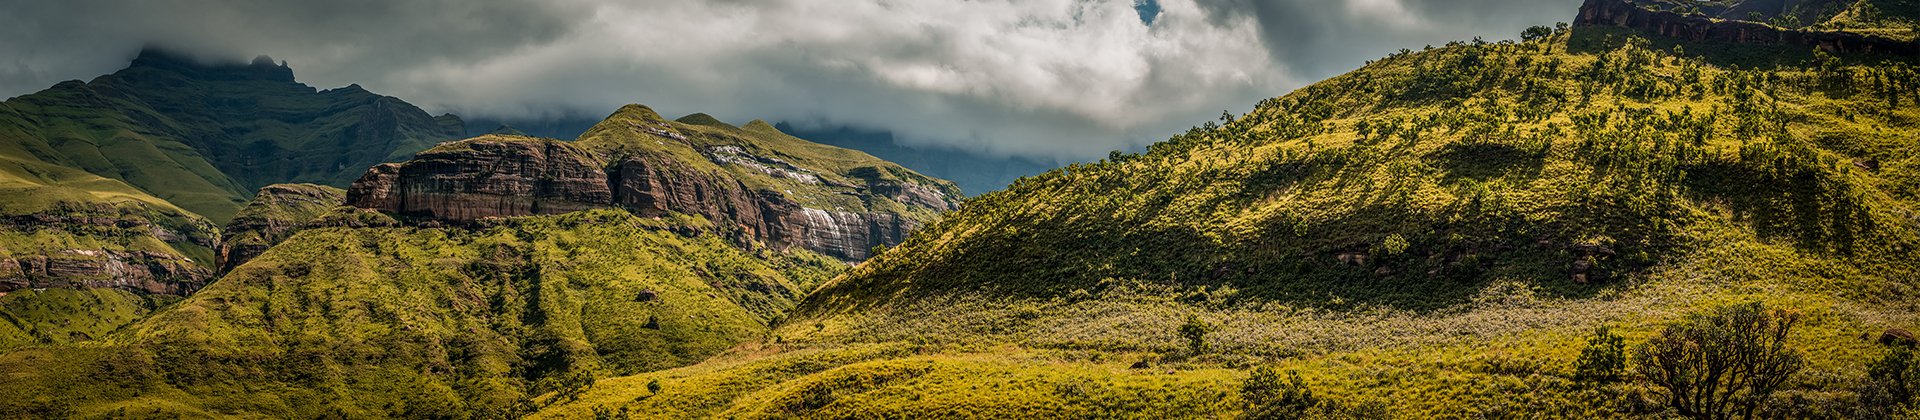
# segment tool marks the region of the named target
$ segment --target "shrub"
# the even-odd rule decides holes
[[[1189,315],[1186,321],[1179,327],[1178,332],[1181,336],[1187,340],[1190,349],[1195,355],[1204,352],[1207,348],[1207,344],[1205,340],[1206,335],[1213,331],[1215,327],[1196,316]]]
[[[646,388],[651,395],[656,395],[661,391],[662,387],[658,379],[652,379],[646,384]]]
[[[1757,302],[1720,307],[1705,314],[1695,314],[1664,329],[1658,336],[1636,348],[1634,359],[1637,371],[1654,385],[1663,389],[1662,396],[1668,406],[1684,416],[1706,419],[1723,419],[1737,416],[1750,418],[1759,406],[1790,377],[1804,366],[1803,356],[1786,345],[1787,336],[1800,317],[1794,312],[1769,309]]]
[[[1314,395],[1297,373],[1289,372],[1287,379],[1283,381],[1275,370],[1265,365],[1255,369],[1252,374],[1242,385],[1241,394],[1248,407],[1241,417],[1248,419],[1292,419],[1305,417],[1312,409],[1322,406],[1323,402]]]
[[[1594,332],[1576,362],[1575,369],[1575,379],[1584,382],[1611,383],[1619,380],[1624,374],[1627,358],[1625,352],[1624,340],[1618,335],[1613,333],[1608,326],[1600,326]]]
[[[1920,390],[1920,363],[1915,363],[1915,350],[1913,346],[1896,344],[1889,346],[1885,355],[1868,365],[1868,381],[1859,391],[1860,412],[1858,417],[1871,419],[1886,418],[1896,418],[1903,414],[1920,414],[1920,401],[1915,400],[1915,392]]]

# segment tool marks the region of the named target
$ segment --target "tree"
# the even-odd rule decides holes
[[[1530,42],[1546,38],[1551,36],[1555,33],[1551,27],[1536,25],[1525,29],[1521,34],[1521,38],[1523,42]]]
[[[1198,354],[1204,352],[1207,348],[1207,344],[1204,337],[1212,331],[1214,327],[1194,315],[1189,315],[1184,323],[1178,328],[1178,333],[1188,341],[1189,347],[1193,354]]]
[[[1800,318],[1796,312],[1769,309],[1759,302],[1723,306],[1704,314],[1694,314],[1665,328],[1658,336],[1636,348],[1634,356],[1637,372],[1663,390],[1663,400],[1681,415],[1701,419],[1751,418],[1755,410],[1776,390],[1805,365],[1803,357],[1786,343],[1787,337]]]
[[[662,387],[658,379],[651,379],[646,385],[646,389],[649,391],[650,395],[657,395],[661,391]]]
[[[1618,381],[1624,374],[1627,358],[1625,352],[1624,339],[1611,331],[1610,327],[1604,325],[1596,328],[1576,362],[1575,379],[1585,382],[1609,383]]]

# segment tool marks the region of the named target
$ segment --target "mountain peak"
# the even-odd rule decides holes
[[[153,46],[142,48],[127,69],[156,69],[174,72],[191,77],[212,80],[253,80],[291,82],[295,81],[292,70],[283,63],[277,63],[268,55],[259,55],[250,62],[244,64],[233,61],[223,62],[205,59],[189,53]]]
[[[718,119],[708,114],[702,113],[694,113],[675,120],[675,121],[684,124],[706,126],[713,126],[733,128],[737,128]]]

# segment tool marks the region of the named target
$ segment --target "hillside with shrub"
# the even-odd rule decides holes
[[[601,381],[577,401],[543,410],[541,417],[879,417],[939,414],[970,417],[1118,417],[1376,418],[1697,416],[1870,417],[1914,411],[1905,383],[1920,297],[1920,75],[1912,56],[1822,51],[1812,46],[1698,42],[1608,25],[1528,29],[1521,42],[1461,42],[1397,54],[1189,131],[1137,155],[1117,153],[1102,162],[1069,166],[980,197],[815,292],[763,343],[737,348],[700,365]]]

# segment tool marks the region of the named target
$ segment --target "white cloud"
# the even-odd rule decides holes
[[[1228,110],[1244,112],[1255,103],[1392,50],[1478,35],[1498,36],[1547,9],[1572,13],[1571,5],[1532,6],[1504,21],[1483,16],[1514,12],[1533,0],[1471,0],[1470,4],[1417,0],[1161,0],[1162,11],[1152,27],[1142,23],[1132,0],[556,0],[454,0],[313,2],[306,0],[182,0],[158,2],[0,0],[0,37],[0,94],[23,94],[65,79],[89,77],[117,69],[140,45],[153,42],[236,59],[262,53],[289,60],[302,81],[325,88],[353,83],[424,106],[470,116],[515,117],[608,112],[625,103],[642,102],[671,115],[704,111],[734,122],[752,119],[829,122],[893,130],[909,141],[950,144],[971,150],[1045,157],[1084,158],[1151,143]]]

